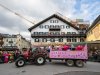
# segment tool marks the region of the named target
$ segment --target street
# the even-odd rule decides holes
[[[23,67],[19,68],[15,68],[17,67],[13,64],[15,63],[0,64],[0,75],[56,75],[56,74],[60,75],[59,73],[61,73],[73,71],[83,71],[96,72],[100,72],[100,63],[92,62],[87,62],[83,68],[74,67],[70,67],[66,66],[63,62],[62,64],[62,61],[54,61],[51,63],[47,62],[46,64],[41,66],[33,65],[27,65]],[[62,75],[66,75],[64,74],[60,74]],[[72,74],[67,74],[70,75]]]

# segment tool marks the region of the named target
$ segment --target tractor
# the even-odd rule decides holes
[[[18,67],[23,67],[27,62],[31,63],[35,63],[37,65],[41,65],[45,64],[46,58],[47,58],[47,54],[48,52],[46,50],[39,47],[35,47],[37,48],[32,48],[32,50],[28,50],[20,54],[15,62],[15,65]]]

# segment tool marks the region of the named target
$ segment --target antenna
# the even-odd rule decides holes
[[[33,24],[35,24],[35,23],[27,19],[18,13],[13,11],[13,10],[10,9],[1,4],[0,5],[1,7],[7,10],[12,13],[13,13],[23,19]]]

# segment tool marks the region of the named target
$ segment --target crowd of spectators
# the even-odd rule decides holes
[[[15,51],[0,51],[0,63],[10,63],[15,61],[20,53],[21,52],[17,50]]]
[[[94,51],[90,51],[89,54],[89,61],[93,61],[100,62],[100,50],[96,50]]]
[[[64,45],[56,46],[53,45],[49,46],[47,50],[50,52],[50,50],[55,51],[69,51],[67,50],[72,51],[82,51],[84,47],[84,45],[77,45],[75,48],[73,45],[69,45],[65,44]]]
[[[0,51],[0,63],[9,63],[14,62],[21,53],[25,54],[27,54],[25,51],[21,52],[18,50],[14,51]],[[88,52],[88,58],[89,56],[88,60],[91,61],[100,62],[100,50],[94,50],[96,51],[92,51]],[[70,48],[69,47],[68,45],[62,45],[64,46],[60,48],[62,49],[59,48],[59,50],[62,50],[63,48],[64,51]],[[55,48],[52,44],[52,46],[47,48],[46,50],[49,52],[50,52],[51,47],[53,51],[53,48],[55,51]],[[58,48],[57,47],[57,49],[58,49]],[[23,52],[24,52],[25,53],[23,53]]]

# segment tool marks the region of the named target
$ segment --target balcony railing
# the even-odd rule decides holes
[[[74,37],[72,36],[79,37],[86,37],[86,34],[31,34],[32,37],[47,37],[45,36],[50,37],[59,37],[57,36],[62,37]]]
[[[9,41],[9,43],[13,43],[13,41]]]

